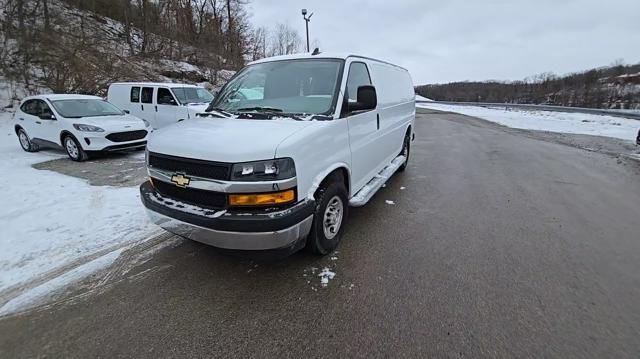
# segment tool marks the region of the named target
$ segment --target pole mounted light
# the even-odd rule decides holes
[[[306,44],[307,52],[311,51],[310,50],[309,39],[309,23],[313,14],[312,12],[309,16],[305,16],[307,15],[307,9],[302,9],[301,12],[306,25]]]

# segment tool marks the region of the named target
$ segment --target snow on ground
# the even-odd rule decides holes
[[[0,189],[0,225],[2,232],[0,239],[0,298],[3,291],[45,278],[49,279],[53,271],[58,272],[61,268],[70,269],[87,261],[86,257],[113,251],[150,237],[160,232],[147,218],[141,205],[137,188],[120,188],[89,185],[86,181],[57,173],[31,168],[32,164],[66,156],[63,152],[45,151],[29,153],[23,151],[14,132],[10,113],[0,111],[0,172],[3,178],[3,185]]]
[[[0,308],[0,316],[12,313],[17,311],[26,309],[34,304],[46,299],[50,293],[62,289],[71,284],[79,281],[86,277],[99,271],[111,265],[122,253],[123,249],[119,249],[79,266],[57,277],[23,293],[12,299]]]
[[[319,278],[320,276],[320,281],[321,287],[327,287],[330,280],[334,278],[336,273],[329,269],[329,268],[326,267],[322,269],[322,270],[318,275]]]
[[[640,121],[636,120],[610,116],[576,113],[512,109],[507,109],[503,107],[492,107],[488,108],[476,106],[469,106],[438,104],[431,104],[419,103],[417,107],[453,112],[476,117],[510,127],[515,128],[566,133],[602,136],[634,141],[640,128]]]
[[[417,94],[415,96],[415,100],[418,101],[427,101],[432,102],[433,100],[429,98],[424,97]]]

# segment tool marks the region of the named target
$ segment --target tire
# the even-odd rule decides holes
[[[89,157],[87,153],[83,150],[79,143],[74,137],[70,135],[66,135],[63,139],[63,146],[68,155],[71,160],[79,162],[86,161]]]
[[[403,147],[399,155],[404,155],[406,158],[405,162],[399,167],[398,171],[403,172],[406,170],[410,156],[411,139],[410,134],[408,131],[404,138],[403,145]]]
[[[342,179],[341,175],[335,175],[322,187],[316,193],[316,207],[314,213],[312,228],[307,238],[306,249],[311,252],[317,255],[325,255],[332,252],[338,245],[340,241],[346,220],[348,216],[348,194]],[[335,222],[330,225],[330,221]]]
[[[24,129],[20,128],[17,133],[20,144],[23,150],[27,152],[35,152],[39,149],[37,145],[32,142]]]

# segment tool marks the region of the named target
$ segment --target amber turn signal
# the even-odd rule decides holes
[[[229,206],[257,206],[281,204],[292,202],[295,200],[295,191],[291,189],[286,191],[257,194],[235,194],[229,195]]]

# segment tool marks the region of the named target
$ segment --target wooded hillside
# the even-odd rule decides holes
[[[439,101],[480,102],[546,104],[578,107],[624,109],[640,109],[640,64],[630,65],[624,65],[620,62],[614,65],[562,76],[557,76],[551,73],[544,73],[522,81],[504,82],[493,81],[479,82],[459,82],[418,86],[415,91],[421,95]]]
[[[217,88],[248,61],[268,56],[298,52],[302,48],[299,33],[285,24],[278,24],[272,29],[252,27],[249,21],[248,0],[0,0],[0,86],[13,97],[44,90],[60,92],[103,94],[109,83],[122,80],[183,81],[202,84],[211,88]]]

